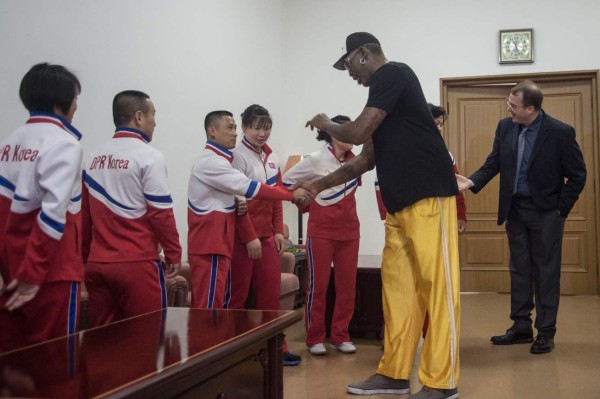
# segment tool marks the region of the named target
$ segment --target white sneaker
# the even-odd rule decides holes
[[[309,347],[308,350],[311,354],[316,355],[324,355],[328,352],[327,351],[323,343],[319,343]]]
[[[331,349],[336,349],[344,353],[355,353],[357,349],[353,344],[352,342],[344,342],[338,345],[330,344]]]

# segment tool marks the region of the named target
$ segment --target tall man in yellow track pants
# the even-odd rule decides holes
[[[458,191],[452,160],[432,117],[417,77],[408,65],[387,60],[377,39],[368,32],[354,32],[346,38],[346,53],[334,64],[334,68],[347,71],[351,79],[370,89],[366,107],[354,121],[342,125],[334,123],[324,114],[315,115],[306,126],[326,131],[337,140],[363,146],[361,153],[332,173],[314,182],[297,184],[313,196],[319,192],[357,177],[376,166],[381,195],[388,214],[386,221],[386,240],[382,268],[384,319],[386,323],[385,348],[377,373],[368,380],[347,385],[347,392],[361,395],[384,394],[405,394],[410,392],[409,379],[426,312],[430,317],[430,325],[425,341],[419,367],[419,375],[423,388],[410,399],[456,399],[459,369],[459,270],[455,195]]]

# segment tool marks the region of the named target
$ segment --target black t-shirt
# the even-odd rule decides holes
[[[454,196],[458,191],[452,160],[430,112],[419,82],[411,68],[405,64],[390,61],[375,72],[370,85],[369,96],[366,107],[374,107],[386,111],[387,115],[373,135],[375,159],[381,194],[388,213],[396,212],[424,198]]]

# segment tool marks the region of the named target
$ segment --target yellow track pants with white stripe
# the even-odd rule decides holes
[[[381,271],[382,280],[383,310],[385,322],[384,353],[379,364],[377,373],[396,379],[409,379],[422,331],[425,315],[429,314],[429,328],[423,345],[419,366],[419,379],[422,384],[433,388],[450,389],[457,387],[459,375],[460,299],[458,241],[456,206],[455,197],[425,198],[393,214],[388,214],[385,222],[386,238]]]

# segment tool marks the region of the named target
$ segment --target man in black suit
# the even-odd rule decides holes
[[[531,343],[531,354],[549,353],[553,350],[560,291],[561,248],[565,220],[578,198],[585,184],[586,169],[581,150],[576,142],[574,128],[551,117],[541,109],[543,94],[540,88],[532,81],[525,81],[512,88],[507,104],[511,117],[503,119],[498,123],[492,150],[482,167],[468,178],[457,175],[459,190],[471,189],[476,194],[495,176],[500,173],[498,225],[505,222],[510,251],[511,300],[511,315],[514,324],[502,335],[491,337],[491,343],[498,345]],[[535,327],[539,334],[533,339],[531,313],[535,305],[536,311]]]

